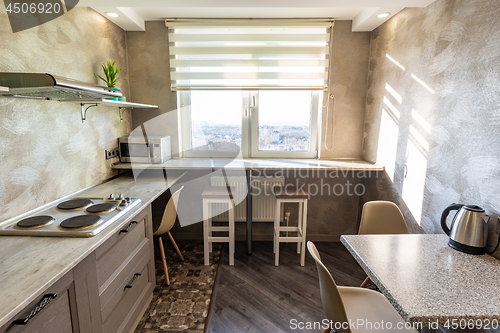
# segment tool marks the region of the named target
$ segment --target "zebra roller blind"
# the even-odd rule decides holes
[[[264,20],[228,21],[197,20],[185,21],[166,21],[169,34],[169,44],[172,90],[221,89],[255,90],[260,89],[292,89],[323,90],[327,88],[330,32],[333,21],[268,21]]]

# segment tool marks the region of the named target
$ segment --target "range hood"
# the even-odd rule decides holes
[[[108,97],[121,97],[122,93],[116,89],[86,83],[49,74],[41,73],[24,73],[0,72],[0,87],[9,87],[8,91],[3,91],[0,88],[0,96],[17,97],[31,98],[51,100],[51,99],[58,100],[93,99],[100,99]]]

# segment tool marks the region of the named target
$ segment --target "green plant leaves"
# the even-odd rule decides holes
[[[102,64],[101,65],[102,68],[105,75],[105,78],[95,73],[93,74],[97,77],[102,80],[106,83],[108,87],[114,87],[116,84],[118,80],[123,79],[118,77],[117,78],[117,74],[125,68],[115,68],[115,66],[116,60],[112,63],[109,62],[111,61],[107,61],[106,65]]]

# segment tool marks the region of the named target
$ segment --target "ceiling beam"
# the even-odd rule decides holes
[[[360,32],[365,31],[371,31],[373,30],[388,20],[402,10],[404,7],[372,7],[363,9],[353,20],[352,23],[352,31],[356,31]],[[390,13],[389,16],[383,18],[379,18],[376,16],[383,13]]]
[[[126,7],[90,7],[99,13],[105,17],[105,18],[114,23],[126,31],[145,31],[145,21],[134,11],[130,8]],[[118,15],[118,17],[111,17],[105,14],[107,12],[112,12]]]

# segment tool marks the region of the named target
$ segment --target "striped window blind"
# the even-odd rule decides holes
[[[300,89],[315,90],[323,90],[327,88],[328,78],[329,46],[331,21],[258,21],[254,20],[240,21],[166,21],[169,34],[169,44],[171,75],[171,90],[176,91],[182,90],[225,89],[250,90],[273,89],[296,90]]]

